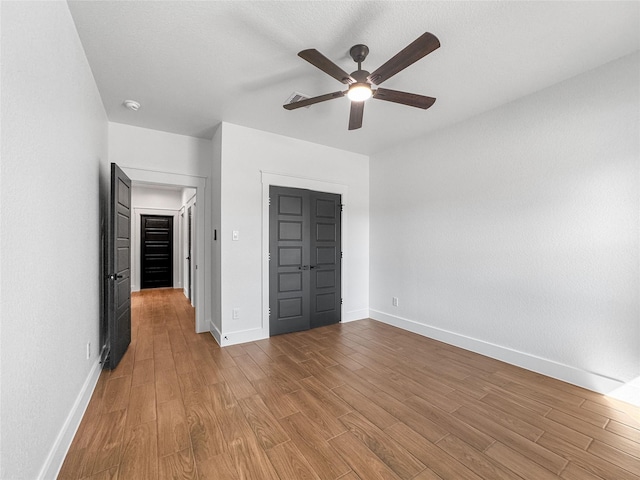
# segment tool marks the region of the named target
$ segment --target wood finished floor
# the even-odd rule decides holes
[[[103,372],[58,478],[65,479],[217,479],[296,480],[449,479],[462,480],[495,479],[636,480],[640,477],[640,408],[371,320],[352,322],[221,349],[209,334],[194,334],[194,311],[179,290],[151,290],[132,295],[132,345],[116,370]]]

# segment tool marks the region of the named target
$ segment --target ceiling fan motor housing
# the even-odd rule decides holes
[[[366,58],[369,52],[369,48],[366,45],[360,44],[352,46],[350,50],[350,55],[354,61],[354,62],[358,63],[362,63]]]

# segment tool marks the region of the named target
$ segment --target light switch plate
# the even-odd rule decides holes
[[[232,240],[234,241],[238,241],[239,239],[239,231],[234,230],[232,233]]]

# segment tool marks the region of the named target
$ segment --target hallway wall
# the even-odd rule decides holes
[[[0,228],[1,253],[0,302],[1,335],[0,362],[2,384],[0,402],[0,478],[15,480],[55,477],[100,372],[98,358],[101,284],[101,240],[108,187],[107,117],[66,2],[0,2],[1,18],[2,98]],[[87,343],[91,349],[87,359]]]

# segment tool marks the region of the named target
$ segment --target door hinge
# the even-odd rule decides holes
[[[340,255],[341,260],[343,257],[343,253],[341,250]]]
[[[270,263],[271,257],[270,252],[268,252],[268,260]]]
[[[344,204],[340,204],[340,212],[343,212],[344,206]]]
[[[341,298],[340,304],[342,305],[343,303],[343,299]]]
[[[268,311],[268,315],[270,318],[271,314],[271,310],[269,306]]]

